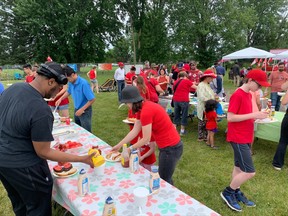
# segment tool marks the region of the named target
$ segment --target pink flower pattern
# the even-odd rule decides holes
[[[93,194],[88,194],[85,196],[84,197],[82,200],[82,202],[84,202],[88,204],[90,204],[94,202],[92,201],[96,201],[100,200],[99,196],[98,198],[96,193],[91,193]]]
[[[106,176],[107,175],[110,175],[117,172],[114,167],[109,167],[111,168],[106,168],[104,172]]]
[[[145,206],[149,207],[153,205],[151,204],[156,204],[158,201],[155,199],[153,199],[153,196],[148,196],[148,197],[147,205]]]
[[[133,189],[144,184],[145,184],[146,178],[148,183],[149,173],[142,166],[137,173],[131,173],[126,170],[124,172],[119,163],[109,163],[105,168],[105,175],[96,178],[94,174],[94,169],[87,168],[90,184],[91,191],[84,197],[79,197],[77,190],[77,175],[70,178],[58,178],[53,176],[54,184],[52,194],[55,199],[62,196],[64,201],[58,200],[62,206],[73,214],[80,214],[82,216],[96,216],[102,213],[104,202],[110,191],[121,207],[119,210],[119,214],[124,215],[123,211],[128,207],[134,205],[134,200]],[[205,215],[214,216],[218,216],[219,214],[205,207],[205,205],[195,200],[189,196],[163,180],[160,180],[161,190],[168,194],[173,192],[173,196],[169,197],[165,196],[149,196],[146,205],[147,210],[150,212],[145,213],[149,216],[159,216],[163,215],[162,211],[159,207],[164,202],[174,203],[175,207],[173,210],[178,210],[171,213],[171,216],[178,216],[189,213],[189,208],[192,204],[194,210],[201,206],[201,213],[204,208]],[[69,153],[82,154],[83,150],[87,150],[92,146],[98,145],[104,154],[111,151],[111,148],[106,148],[107,144],[105,142],[84,130],[73,122],[70,126],[77,131],[77,141],[83,143],[83,148],[73,149]],[[53,167],[58,163],[54,162],[48,161],[49,168],[53,173]],[[75,167],[79,170],[83,167],[75,163]],[[74,208],[78,208],[76,212],[73,212]],[[71,205],[74,207],[70,209]]]
[[[178,205],[184,205],[189,204],[189,205],[193,204],[193,203],[190,196],[182,194],[181,193],[177,199],[176,197],[176,201],[180,204]]]
[[[122,181],[121,181],[119,186],[122,188],[130,188],[128,187],[133,186],[136,184],[134,183],[130,180],[124,180]]]
[[[75,179],[71,179],[69,182],[70,185],[75,186],[77,187],[78,183],[78,180]]]
[[[74,201],[78,196],[78,193],[74,190],[70,190],[68,194],[68,198],[70,201]]]
[[[122,196],[119,196],[119,199],[120,203],[133,202],[134,202],[134,195],[133,194],[129,194],[125,192],[124,194],[123,192]]]
[[[97,213],[97,211],[91,211],[91,212],[88,210],[84,210],[81,215],[82,216],[95,216]]]
[[[101,182],[102,186],[113,186],[115,184],[116,180],[117,179],[112,179],[108,178],[102,181]]]

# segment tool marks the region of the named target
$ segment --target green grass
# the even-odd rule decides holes
[[[231,147],[225,140],[226,121],[219,122],[219,131],[216,135],[216,144],[220,146],[220,150],[213,150],[207,147],[204,142],[197,142],[197,121],[195,117],[193,122],[189,121],[188,130],[188,134],[182,139],[184,143],[184,152],[182,158],[178,164],[174,176],[175,186],[222,215],[237,215],[238,213],[232,212],[222,201],[219,194],[230,182],[233,165],[233,153]],[[240,214],[245,216],[258,215],[264,216],[273,215],[287,215],[288,210],[288,206],[286,198],[288,197],[287,184],[287,166],[280,172],[273,170],[271,163],[278,143],[262,140],[257,140],[254,144],[254,149],[256,153],[253,157],[256,170],[256,176],[242,186],[242,190],[246,193],[249,198],[256,202],[257,208],[251,208],[243,207],[243,212]],[[128,131],[128,127],[121,121],[127,116],[127,108],[123,107],[118,110],[117,92],[96,93],[96,100],[93,106],[93,133],[100,138],[112,146],[116,144],[125,136]],[[10,202],[4,189],[0,185],[0,215],[13,215]],[[98,78],[100,85],[108,78],[113,78],[113,72],[98,72]],[[235,90],[230,81],[225,80],[225,84],[226,92],[232,93]],[[53,215],[60,215],[65,212],[59,205],[53,211]],[[81,77],[86,77],[86,74],[82,74]]]

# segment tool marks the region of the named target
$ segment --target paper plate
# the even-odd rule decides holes
[[[124,123],[129,124],[134,124],[134,122],[129,121],[126,119],[122,120]]]
[[[263,119],[258,119],[254,122],[261,124],[272,123],[279,121],[278,120],[274,118],[270,119],[272,118],[267,118]]]
[[[117,157],[119,158],[115,160],[110,159],[113,157],[113,154],[117,154],[115,153],[114,152],[109,160],[107,157],[106,159],[106,155],[103,155],[106,161],[111,162],[120,162],[121,161],[121,157]]]
[[[52,171],[52,175],[57,178],[66,178],[76,175],[78,173],[78,169],[76,167],[76,172],[73,173],[65,176],[60,176],[55,173],[53,169]]]

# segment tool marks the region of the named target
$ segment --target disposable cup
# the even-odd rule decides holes
[[[148,199],[149,191],[147,188],[143,187],[138,187],[134,189],[133,192],[135,200],[135,202],[136,206],[143,207],[146,205]]]
[[[106,163],[105,161],[102,165],[95,167],[94,166],[94,171],[95,175],[99,176],[104,175],[105,167]]]

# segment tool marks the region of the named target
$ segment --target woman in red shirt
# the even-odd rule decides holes
[[[159,76],[158,75],[157,80],[160,86],[165,93],[167,90],[168,85],[169,81],[169,76],[167,76],[165,71],[162,67],[162,69],[160,69]]]
[[[125,81],[126,85],[132,85],[134,80],[137,78],[136,72],[136,68],[137,67],[133,66],[130,68],[130,72],[128,72],[125,76]]]
[[[87,73],[87,75],[91,82],[91,89],[93,93],[94,91],[95,88],[96,90],[96,92],[99,93],[98,83],[97,79],[97,75],[96,66],[92,66],[94,67]]]
[[[149,142],[152,135],[155,140],[159,150],[159,173],[160,177],[169,183],[173,185],[172,176],[176,167],[177,163],[181,157],[183,150],[183,144],[178,133],[175,128],[165,110],[158,104],[148,101],[144,101],[140,94],[138,90],[135,86],[128,86],[123,89],[122,94],[122,98],[121,102],[127,104],[130,109],[132,109],[132,112],[137,114],[137,119],[134,124],[133,130],[128,133],[124,139],[120,141],[117,145],[112,148],[113,151],[117,151],[122,147],[124,143],[130,142],[142,130],[143,137],[139,140],[134,145],[130,147],[130,150],[140,148],[144,145]]]

